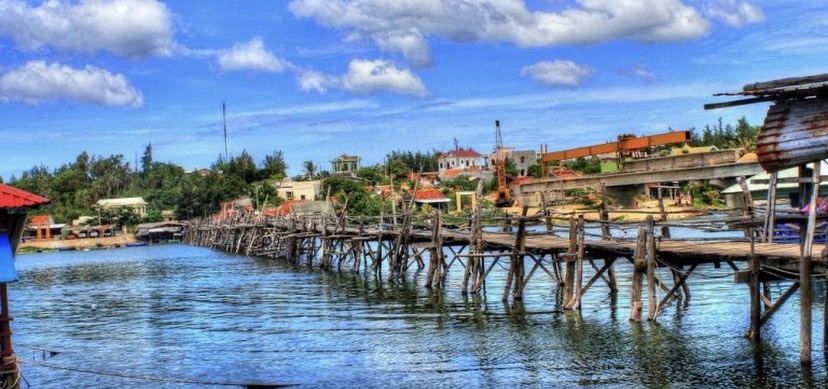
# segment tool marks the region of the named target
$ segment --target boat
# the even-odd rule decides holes
[[[142,241],[138,242],[131,242],[125,243],[126,248],[127,247],[132,247],[145,246],[149,245],[147,244],[149,243]]]

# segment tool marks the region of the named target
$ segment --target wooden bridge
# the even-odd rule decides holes
[[[647,320],[655,321],[663,308],[676,300],[689,299],[690,289],[686,282],[700,265],[729,266],[735,273],[735,281],[749,283],[751,312],[750,337],[758,338],[762,325],[798,290],[803,250],[810,260],[810,273],[822,276],[828,275],[828,264],[822,256],[822,244],[805,250],[798,244],[761,243],[762,237],[753,229],[746,229],[746,238],[736,239],[703,238],[691,239],[671,238],[670,228],[701,226],[691,223],[669,222],[664,213],[657,222],[651,215],[642,223],[609,223],[604,209],[601,220],[588,220],[581,214],[558,214],[547,208],[529,217],[525,207],[523,216],[486,218],[478,211],[469,215],[464,229],[444,224],[445,218],[439,210],[418,220],[408,209],[402,215],[374,218],[349,218],[343,214],[291,216],[263,218],[250,215],[222,221],[203,220],[190,222],[185,235],[186,243],[240,254],[283,258],[300,265],[329,271],[347,269],[395,282],[403,280],[412,268],[427,269],[425,287],[443,289],[449,271],[462,271],[461,294],[487,293],[485,283],[492,273],[506,271],[502,297],[504,302],[521,303],[528,282],[546,282],[551,287],[562,288],[563,301],[561,309],[579,311],[583,296],[602,284],[613,294],[618,290],[614,264],[618,259],[628,261],[634,266],[623,266],[632,280],[629,320],[640,321],[646,307]],[[786,291],[773,300],[770,282],[794,280]],[[619,228],[638,230],[634,238],[612,237],[612,230]],[[737,219],[745,225],[757,224],[757,218],[748,217]],[[587,233],[587,226],[600,226],[601,235]],[[811,301],[802,297],[803,309],[811,310]],[[658,277],[666,268],[670,277]]]

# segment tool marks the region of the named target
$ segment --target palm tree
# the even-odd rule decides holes
[[[305,171],[305,175],[312,181],[315,177],[317,172],[317,168],[313,162],[314,161],[308,160],[303,163],[303,166]]]

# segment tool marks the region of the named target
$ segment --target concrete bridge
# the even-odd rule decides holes
[[[531,206],[541,206],[541,193],[545,193],[547,199],[562,198],[562,192],[566,190],[587,188],[600,189],[602,185],[606,188],[606,194],[611,200],[614,208],[633,208],[635,195],[644,193],[646,184],[679,181],[716,180],[715,185],[724,187],[734,184],[736,177],[748,177],[764,171],[758,162],[736,162],[704,166],[684,167],[662,170],[587,176],[563,179],[553,178],[544,178],[520,185],[515,190],[515,197],[520,204]]]

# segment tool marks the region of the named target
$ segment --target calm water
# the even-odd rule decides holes
[[[149,388],[224,387],[191,383],[166,383],[115,377],[121,375],[219,383],[295,384],[306,387],[593,387],[692,388],[719,387],[823,387],[826,381],[825,359],[822,353],[822,296],[818,296],[814,316],[815,361],[811,372],[802,372],[798,360],[798,301],[795,297],[765,326],[761,343],[742,337],[748,326],[747,286],[734,284],[726,268],[700,267],[690,281],[692,299],[687,307],[666,307],[657,324],[628,322],[629,278],[625,263],[617,266],[621,291],[614,300],[600,282],[586,296],[582,313],[560,313],[557,291],[541,272],[529,284],[524,307],[509,307],[500,302],[503,270],[493,270],[488,287],[488,300],[464,299],[459,292],[459,278],[451,278],[446,291],[441,294],[421,288],[424,273],[410,274],[408,284],[392,285],[349,272],[327,273],[296,268],[284,262],[238,256],[182,245],[97,251],[20,255],[17,263],[21,281],[10,286],[15,346],[20,358],[49,366],[23,365],[24,375],[33,388],[110,387]],[[55,368],[66,367],[112,374],[100,375]],[[459,275],[460,267],[453,267],[452,275]],[[773,286],[776,297],[783,287]]]

